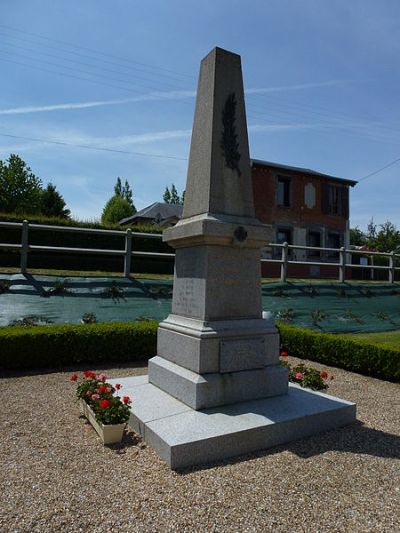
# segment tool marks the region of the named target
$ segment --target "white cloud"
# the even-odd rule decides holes
[[[196,91],[180,90],[161,92],[152,92],[128,98],[105,100],[98,100],[82,102],[75,102],[35,106],[34,105],[0,109],[0,115],[11,115],[49,112],[66,110],[85,109],[99,107],[151,101],[193,99],[196,95]],[[263,94],[272,92],[287,91],[293,91],[323,87],[347,83],[347,80],[329,80],[322,82],[315,82],[300,84],[271,87],[247,89],[244,93],[248,95],[255,94]]]

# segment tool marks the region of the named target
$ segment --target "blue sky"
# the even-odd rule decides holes
[[[400,157],[399,61],[400,53],[400,3],[396,0],[190,0],[112,0],[0,0],[0,159],[6,159],[12,152],[21,155],[45,184],[51,180],[63,195],[74,216],[83,219],[98,219],[118,176],[128,180],[133,188],[135,205],[139,209],[161,199],[165,187],[174,182],[180,192],[184,188],[194,107],[194,99],[200,60],[216,45],[242,55],[251,157],[303,167],[346,178],[360,179]],[[364,228],[372,216],[377,224],[389,220],[400,226],[400,162],[360,182],[351,192],[351,225]]]

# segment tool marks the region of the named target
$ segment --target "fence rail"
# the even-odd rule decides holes
[[[20,250],[20,268],[22,273],[27,272],[28,264],[28,253],[34,251],[58,252],[84,254],[96,254],[120,256],[124,256],[124,276],[129,277],[131,270],[133,257],[175,258],[175,253],[147,252],[133,249],[132,237],[142,237],[158,239],[162,239],[162,234],[133,232],[129,228],[125,231],[82,228],[78,227],[32,224],[25,220],[21,223],[11,222],[0,222],[0,228],[21,228],[21,243],[0,243],[0,249]],[[287,280],[288,265],[326,266],[338,268],[338,280],[343,283],[346,278],[346,268],[361,268],[373,271],[378,270],[388,271],[388,281],[394,284],[396,271],[400,271],[400,267],[396,266],[396,259],[400,259],[400,254],[394,252],[375,252],[355,249],[314,247],[302,245],[268,243],[265,247],[281,250],[281,259],[265,258],[260,259],[262,263],[280,264],[280,278],[283,283]],[[125,248],[120,250],[88,248],[82,248],[51,246],[29,244],[29,229],[40,230],[83,233],[91,235],[97,234],[119,236],[125,240]],[[296,249],[310,252],[316,252],[321,255],[327,252],[338,256],[338,262],[318,261],[303,261],[290,259],[290,250]],[[364,265],[346,261],[346,257],[354,254],[370,257],[372,264]],[[374,257],[383,257],[388,259],[388,265],[377,265],[373,264]]]

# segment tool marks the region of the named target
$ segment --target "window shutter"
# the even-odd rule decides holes
[[[349,189],[347,186],[343,186],[342,190],[341,201],[341,213],[343,217],[348,218],[349,216]]]
[[[330,185],[327,183],[322,183],[322,187],[321,209],[324,214],[328,214],[329,212],[329,193]]]

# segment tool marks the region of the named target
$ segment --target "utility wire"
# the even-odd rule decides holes
[[[86,149],[116,153],[134,155],[147,157],[154,158],[160,158],[187,161],[187,158],[184,158],[176,156],[171,156],[158,154],[137,152],[107,148],[90,145],[84,145],[66,142],[64,141],[59,141],[40,138],[36,138],[14,135],[0,132],[0,135],[6,137],[19,139],[53,144],[67,146],[76,147]]]
[[[152,65],[147,63],[139,62],[134,60],[116,56],[108,53],[99,51],[88,47],[80,46],[62,40],[50,38],[36,33],[30,32],[16,28],[11,27],[0,23],[0,27],[7,31],[17,32],[26,35],[30,35],[37,38],[47,41],[59,43],[80,50],[85,50],[93,54],[104,56],[131,64],[141,65],[141,66],[155,70],[160,71],[160,70],[174,74],[178,74],[179,76],[193,79],[193,76],[187,74],[179,73],[173,70],[158,66]],[[74,53],[72,52],[67,50],[68,53]],[[22,38],[14,37],[17,39],[21,39]]]
[[[375,175],[392,166],[400,162],[400,158],[398,158],[390,162],[384,166],[358,179],[358,182],[360,182],[369,178]]]

